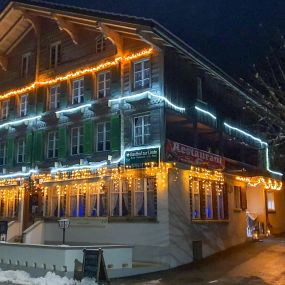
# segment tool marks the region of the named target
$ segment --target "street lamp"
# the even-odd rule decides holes
[[[59,227],[59,228],[63,230],[63,240],[62,244],[65,244],[65,230],[69,227],[70,223],[70,220],[68,219],[60,219],[59,221],[58,219]]]

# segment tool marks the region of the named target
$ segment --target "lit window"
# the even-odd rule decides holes
[[[234,187],[234,197],[235,209],[241,209],[241,187],[235,186]]]
[[[192,218],[195,219],[199,219],[201,218],[200,207],[200,197],[199,180],[198,182],[197,180],[192,182]],[[190,182],[191,184],[191,179]]]
[[[94,217],[101,216],[106,216],[107,214],[107,196],[108,190],[107,183],[105,182],[99,182],[101,183],[93,184],[93,185],[90,190],[89,203],[89,211],[88,216]]]
[[[6,120],[8,118],[9,112],[9,100],[5,100],[7,101],[3,101],[1,105],[1,120]]]
[[[217,208],[218,214],[217,212],[218,219],[223,219],[225,218],[224,209],[224,197],[223,190],[218,187],[217,188],[217,184],[216,186],[217,203]]]
[[[128,207],[128,181],[126,180],[120,180],[118,181],[113,181],[112,180],[110,194],[111,192],[110,201],[110,215],[113,216],[125,216],[129,214]]]
[[[274,192],[267,192],[267,207],[268,211],[275,211],[276,209],[275,210],[275,205]]]
[[[57,131],[53,131],[48,133],[48,137],[47,154],[47,158],[54,158],[58,157],[58,133]]]
[[[137,216],[145,216],[154,217],[156,216],[155,201],[156,183],[156,179],[154,178],[136,178],[138,179],[134,179],[134,215]]]
[[[23,55],[22,54],[21,69],[21,77],[23,78],[27,77],[29,72],[30,64],[31,53],[27,53]]]
[[[51,43],[50,50],[50,66],[51,68],[56,67],[61,63],[61,42],[56,42],[52,44]]]
[[[71,129],[71,155],[75,155],[82,154],[83,152],[83,127],[76,127]]]
[[[99,53],[105,50],[106,48],[106,42],[103,36],[99,36],[96,40],[96,53]]]
[[[99,123],[97,126],[97,151],[109,151],[110,149],[110,124],[109,122],[105,122],[103,123]]]
[[[212,183],[211,181],[207,181],[205,184],[205,196],[206,200],[205,215],[206,219],[212,219],[213,217],[213,211],[212,194],[213,196],[212,189]]]
[[[85,216],[86,206],[86,194],[82,188],[81,186],[79,189],[76,187],[75,187],[71,190],[70,197],[70,206],[69,215],[72,217],[83,217]]]
[[[110,71],[104,71],[106,72],[102,72],[97,75],[97,90],[98,98],[102,98],[110,96]]]
[[[136,90],[150,87],[150,61],[149,59],[145,59],[134,63],[134,89]]]
[[[25,140],[23,139],[19,139],[17,145],[17,163],[23,163],[25,160]]]
[[[7,163],[6,159],[7,161],[7,144],[5,142],[1,142],[3,143],[0,143],[0,165],[2,166],[6,164]]]
[[[137,146],[144,145],[149,143],[150,131],[150,116],[148,115],[142,115],[144,116],[139,116],[134,118],[134,145]]]
[[[58,108],[59,108],[59,102],[60,86],[58,85],[54,85],[56,86],[51,86],[49,90],[49,110],[54,110]]]
[[[78,78],[80,79],[73,80],[72,85],[72,104],[76,104],[83,103],[84,101],[84,78]]]
[[[28,105],[28,96],[26,93],[24,96],[23,94],[20,98],[20,106],[19,113],[20,117],[23,117],[27,115]]]

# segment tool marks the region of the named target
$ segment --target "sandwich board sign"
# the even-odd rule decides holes
[[[83,252],[84,253],[83,260],[83,278],[87,277],[88,278],[95,278],[96,282],[100,285],[110,284],[108,279],[107,272],[103,255],[103,250],[99,248],[100,249],[84,249]]]

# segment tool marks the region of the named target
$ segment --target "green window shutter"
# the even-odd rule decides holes
[[[84,122],[83,130],[84,136],[84,154],[91,154],[93,153],[94,141],[94,126],[93,121],[89,120],[89,121]]]
[[[60,108],[63,109],[67,107],[69,101],[68,98],[68,82],[62,82],[60,86],[60,93],[59,97],[61,98],[59,98],[60,104]]]
[[[119,63],[118,65],[114,66],[111,70],[111,96],[121,95],[121,81],[120,79],[121,75],[121,68]]]
[[[121,119],[119,115],[114,115],[116,116],[112,116],[111,121],[111,150],[114,151],[119,151],[121,147]]]
[[[7,161],[8,165],[13,166],[14,164],[15,148],[15,142],[14,138],[9,138],[7,141]]]
[[[92,75],[86,75],[84,78],[84,96],[85,102],[91,101],[93,98],[93,92],[94,80]]]
[[[63,127],[59,128],[59,137],[58,154],[59,158],[64,159],[67,157],[67,149],[68,151],[67,144],[68,140],[67,139],[67,129],[66,127]]]
[[[25,162],[30,163],[34,162],[33,161],[33,152],[34,154],[33,149],[34,149],[33,140],[33,133],[29,133],[26,135],[26,139],[25,144],[26,144],[25,148],[26,146],[25,155]]]
[[[35,156],[35,162],[42,162],[44,159],[44,135],[43,131],[39,131],[35,133],[35,150],[34,148]]]

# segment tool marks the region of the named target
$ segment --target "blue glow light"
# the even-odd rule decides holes
[[[16,125],[26,122],[36,120],[41,118],[41,116],[34,116],[36,117],[31,117],[18,120],[10,122],[5,123],[0,125],[0,129],[1,128],[7,127],[11,125]]]
[[[73,108],[69,108],[62,110],[56,111],[56,114],[71,113],[81,109],[83,109],[87,107],[91,107],[93,105],[90,103],[88,104],[86,104],[78,106]]]
[[[217,117],[208,111],[205,110],[200,108],[200,107],[195,106],[195,108],[196,110],[205,114],[209,116],[215,120],[217,119]]]

